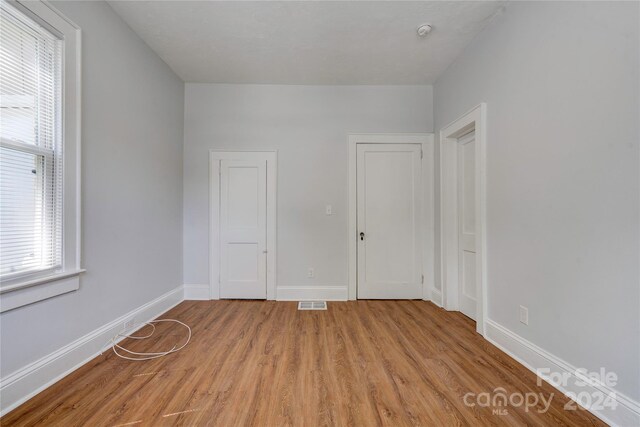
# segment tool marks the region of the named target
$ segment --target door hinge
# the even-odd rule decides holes
[[[422,275],[421,278],[421,283],[424,284],[424,275]]]
[[[423,159],[423,150],[421,149],[420,155],[421,153],[421,159]]]

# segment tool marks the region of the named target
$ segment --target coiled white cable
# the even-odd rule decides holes
[[[121,332],[111,338],[111,348],[118,357],[128,360],[137,361],[149,360],[159,358],[179,351],[187,345],[190,341],[192,332],[190,327],[183,322],[173,319],[156,319],[142,324],[142,326],[148,325],[152,327],[151,331],[148,335],[142,336],[126,335]],[[150,338],[156,331],[155,323],[160,323],[162,322],[172,322],[177,323],[188,329],[188,336],[186,342],[178,348],[175,344],[171,350],[160,352],[135,352],[127,349],[118,344],[118,338],[126,338],[140,340]],[[118,348],[120,350],[136,357],[132,357],[118,352]]]

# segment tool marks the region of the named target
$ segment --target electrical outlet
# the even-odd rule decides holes
[[[131,318],[124,323],[124,330],[127,331],[133,328],[135,324],[135,318]]]
[[[326,210],[326,215],[330,215],[334,214],[332,212],[332,205],[326,205],[325,212]]]
[[[520,319],[520,322],[526,325],[528,325],[528,308],[521,305],[520,306],[520,311],[519,315]]]
[[[314,270],[311,266],[308,270],[308,275],[307,273],[308,278],[314,278]]]

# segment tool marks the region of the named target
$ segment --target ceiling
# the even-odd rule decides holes
[[[311,84],[431,84],[503,7],[504,2],[488,1],[186,1],[153,1],[109,1],[110,5],[144,41],[186,82],[221,83]],[[433,31],[425,38],[417,37],[416,28],[423,23],[433,24]]]

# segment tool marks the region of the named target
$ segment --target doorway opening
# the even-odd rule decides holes
[[[486,171],[485,167],[486,131],[486,104],[481,104],[443,129],[440,134],[441,247],[442,304],[445,309],[459,311],[476,321],[476,331],[484,335],[487,312],[486,307]]]

